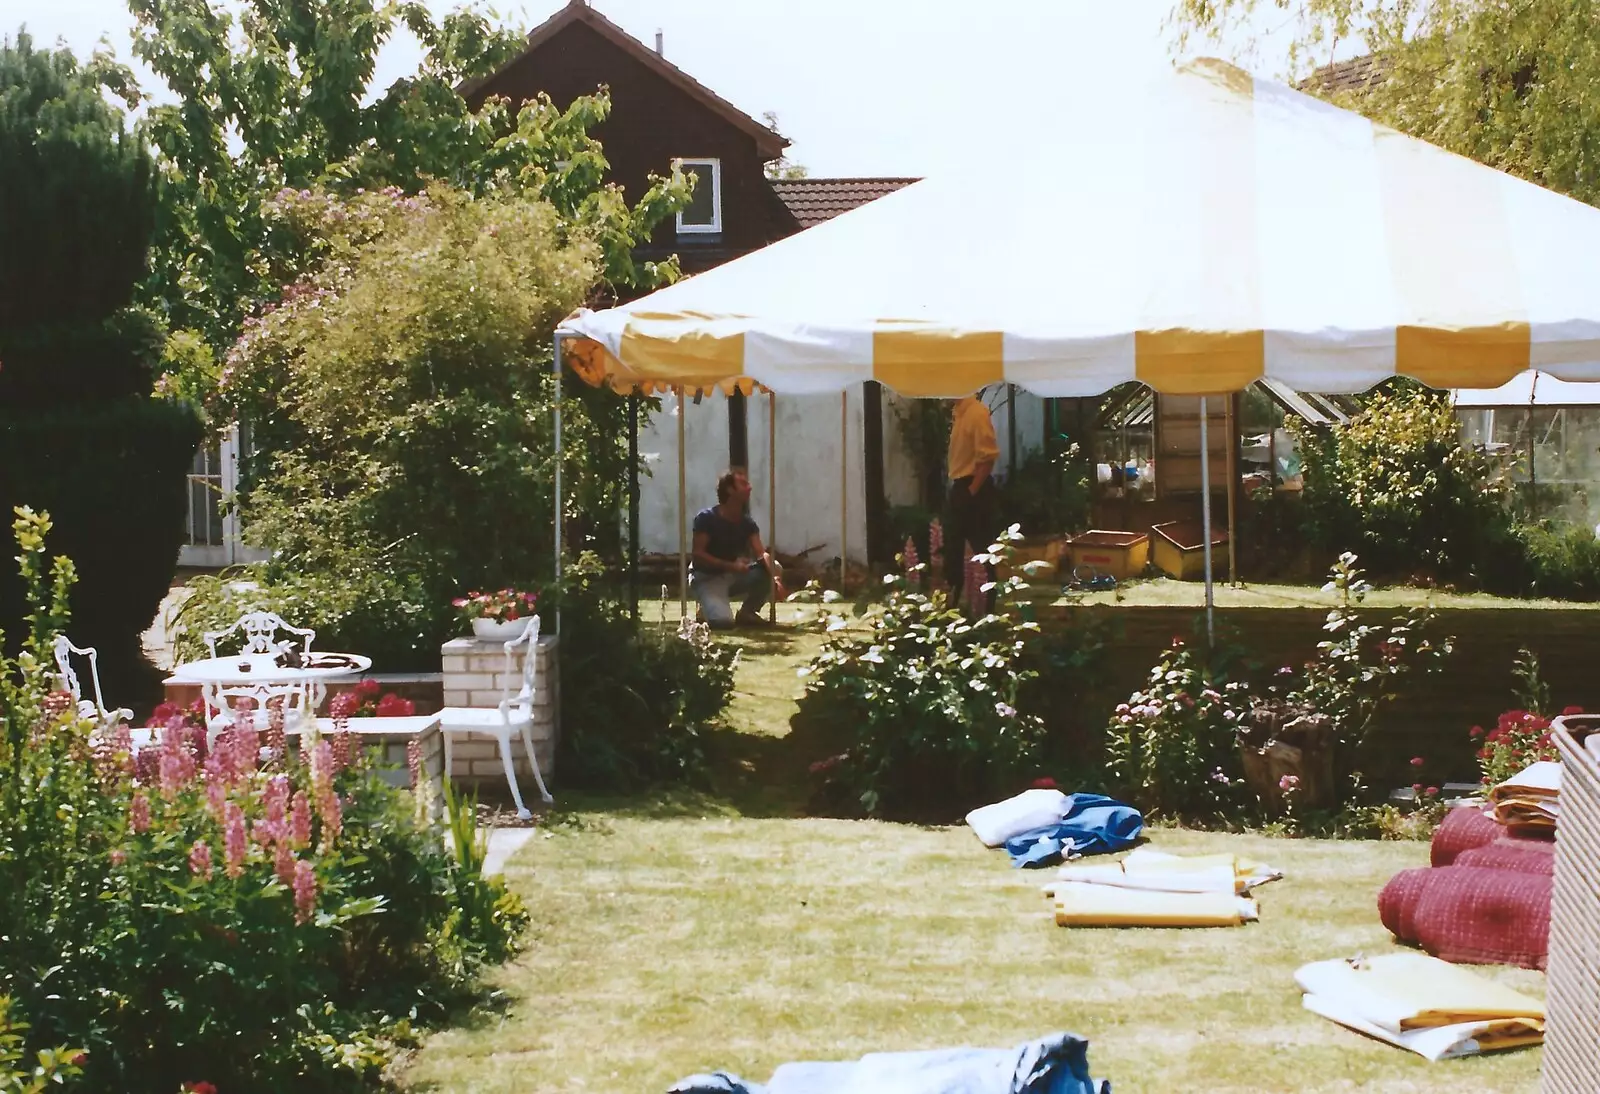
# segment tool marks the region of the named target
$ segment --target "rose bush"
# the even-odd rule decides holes
[[[1239,744],[1240,720],[1249,703],[1247,683],[1227,679],[1212,667],[1180,636],[1175,636],[1168,650],[1153,666],[1145,686],[1116,708],[1107,732],[1106,773],[1112,792],[1148,812],[1173,817],[1213,819],[1225,817],[1250,800],[1244,781]]]
[[[1453,639],[1429,636],[1430,613],[1423,609],[1383,623],[1370,623],[1359,606],[1370,588],[1353,554],[1345,553],[1332,568],[1324,591],[1338,598],[1326,618],[1315,655],[1299,667],[1287,664],[1268,671],[1232,663],[1218,651],[1204,659],[1179,638],[1152,670],[1147,685],[1116,709],[1108,728],[1107,774],[1115,791],[1143,809],[1199,820],[1231,816],[1244,806],[1294,807],[1304,819],[1311,809],[1346,808],[1360,785],[1359,758],[1378,711],[1396,699],[1409,673],[1430,671],[1453,650]],[[1269,753],[1298,757],[1305,763],[1288,788],[1264,759]]]

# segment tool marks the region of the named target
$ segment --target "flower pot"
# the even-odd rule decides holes
[[[1286,805],[1285,777],[1293,776],[1293,805],[1303,808],[1332,808],[1338,804],[1338,790],[1334,767],[1335,728],[1331,718],[1313,711],[1263,704],[1253,709],[1239,736],[1245,782],[1273,812],[1282,812]]]
[[[509,641],[520,637],[538,616],[528,616],[512,621],[500,621],[483,618],[472,619],[473,632],[476,637],[488,640]]]

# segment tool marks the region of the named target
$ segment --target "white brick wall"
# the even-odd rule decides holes
[[[461,637],[442,646],[443,704],[448,707],[496,708],[509,688],[514,692],[520,687],[524,651],[520,649],[507,676],[503,641]],[[546,636],[537,640],[533,737],[540,770],[548,784],[554,779],[556,742],[559,734],[558,637]],[[504,780],[504,770],[495,738],[480,734],[457,734],[452,741],[453,777],[474,780]],[[534,791],[531,770],[519,739],[512,742],[514,762],[525,798]]]

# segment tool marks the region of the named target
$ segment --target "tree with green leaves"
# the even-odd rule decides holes
[[[245,320],[244,333],[226,357],[219,388],[227,411],[251,422],[265,441],[254,484],[241,503],[248,535],[274,556],[258,575],[263,597],[326,636],[409,668],[428,663],[452,627],[450,600],[472,589],[549,580],[554,469],[552,349],[548,331],[591,290],[602,262],[601,245],[548,201],[498,189],[482,196],[437,183],[417,196],[392,187],[347,198],[285,189],[264,206],[269,225],[317,260],[279,303]],[[578,383],[565,402],[564,500],[570,514],[615,514],[625,502],[627,455],[616,393]],[[195,611],[225,616],[238,607],[224,582],[218,600],[201,591]]]
[[[73,592],[75,638],[100,648],[107,685],[128,699],[142,665],[138,642],[170,584],[182,535],[189,466],[202,430],[193,407],[149,396],[165,332],[159,316],[134,304],[137,283],[145,276],[157,212],[151,156],[104,92],[108,85],[126,87],[120,72],[99,57],[82,66],[67,50],[36,50],[26,33],[0,43],[0,514],[22,505],[54,513],[59,547],[76,559],[82,578]],[[26,605],[15,575],[0,570],[0,626],[15,644]]]
[[[514,110],[504,99],[490,99],[474,112],[458,90],[463,81],[490,74],[518,52],[522,32],[495,25],[493,13],[461,8],[437,20],[416,0],[248,0],[236,16],[215,0],[128,0],[137,22],[134,53],[168,84],[180,102],[150,107],[146,130],[160,154],[165,198],[150,293],[170,310],[173,326],[199,329],[219,351],[234,340],[243,319],[294,279],[300,258],[273,236],[263,205],[282,189],[354,194],[394,185],[414,194],[435,179],[478,195],[506,187],[549,202],[601,247],[600,278],[614,285],[651,287],[675,275],[671,263],[634,264],[632,249],[687,196],[683,187],[662,178],[631,207],[617,187],[602,183],[606,158],[589,131],[610,109],[604,94],[579,98],[563,111],[543,97]],[[403,28],[419,38],[425,53],[419,71],[374,95],[374,64],[379,49]]]
[[[1306,87],[1415,137],[1592,204],[1600,204],[1600,49],[1600,5],[1591,0],[1175,0],[1172,19],[1183,43],[1195,36],[1213,41],[1260,41],[1251,33],[1271,11],[1287,13],[1292,36],[1287,76],[1303,78],[1336,55],[1349,55],[1351,43],[1374,58],[1372,78],[1351,89],[1335,89],[1313,78]]]
[[[0,405],[43,405],[146,393],[162,333],[155,317],[133,308],[135,286],[146,273],[156,209],[152,162],[144,144],[126,129],[122,114],[102,94],[102,73],[93,65],[81,66],[69,51],[37,50],[23,31],[0,47],[0,232]]]

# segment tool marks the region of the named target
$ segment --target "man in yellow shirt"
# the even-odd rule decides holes
[[[947,469],[951,484],[945,521],[945,574],[952,601],[960,604],[968,555],[967,544],[973,553],[987,550],[999,530],[996,524],[996,489],[991,475],[1000,452],[989,409],[976,394],[959,400],[954,408],[947,460]]]

